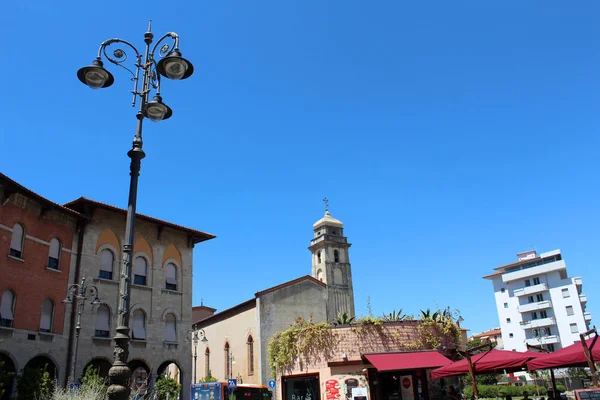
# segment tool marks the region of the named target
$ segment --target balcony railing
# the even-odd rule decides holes
[[[541,336],[533,338],[526,339],[527,344],[537,346],[547,344],[552,344],[559,343],[560,339],[558,335],[549,335],[547,336]]]
[[[518,311],[522,313],[535,311],[550,308],[552,307],[552,304],[550,300],[547,300],[543,301],[537,302],[521,305],[518,307]]]
[[[551,326],[556,325],[556,321],[554,317],[550,317],[546,318],[543,318],[532,320],[521,321],[520,324],[524,329],[530,329],[548,326]]]
[[[585,294],[580,294],[579,297],[581,303],[586,303],[587,301],[587,295]]]
[[[563,270],[567,268],[563,260],[558,260],[549,263],[519,270],[503,274],[502,277],[503,282],[509,282],[517,280],[521,280],[555,271]]]
[[[590,321],[592,318],[591,313],[589,312],[584,312],[583,315],[584,313],[584,318],[586,321]]]
[[[547,284],[543,283],[535,285],[513,290],[514,294],[514,295],[518,297],[522,296],[529,295],[549,290]]]
[[[572,279],[574,284],[578,286],[581,286],[582,284],[582,278],[580,277],[573,277]]]

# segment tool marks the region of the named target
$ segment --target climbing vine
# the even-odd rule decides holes
[[[280,332],[273,336],[269,342],[268,349],[268,359],[271,370],[274,376],[279,372],[286,372],[292,370],[297,358],[308,364],[316,362],[331,357],[339,340],[333,333],[329,323],[314,323],[311,317],[308,321],[302,318],[297,318],[294,323],[287,330]]]

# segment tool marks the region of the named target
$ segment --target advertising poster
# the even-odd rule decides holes
[[[401,394],[402,400],[414,400],[414,393],[412,376],[408,375],[404,376],[400,376]]]

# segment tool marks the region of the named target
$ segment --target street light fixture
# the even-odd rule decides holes
[[[193,383],[196,383],[197,379],[196,370],[197,366],[196,361],[197,363],[197,346],[199,341],[204,344],[208,343],[208,339],[206,337],[205,331],[202,329],[192,329],[187,331],[186,340],[188,342],[193,342],[194,346],[193,361],[194,359],[193,366]]]
[[[77,318],[75,330],[76,334],[75,347],[72,358],[70,375],[69,379],[71,384],[75,382],[75,378],[79,338],[81,327],[81,315],[84,309],[85,303],[87,296],[93,297],[92,305],[101,304],[101,300],[98,297],[98,290],[95,285],[85,286],[85,278],[83,278],[80,284],[71,284],[67,290],[67,295],[63,302],[68,304],[73,303],[77,308]]]
[[[142,123],[144,118],[157,122],[167,119],[173,114],[171,108],[164,104],[160,95],[161,76],[175,80],[185,79],[193,74],[193,65],[182,57],[179,48],[179,35],[170,31],[160,38],[152,48],[150,46],[154,38],[149,21],[148,31],[144,33],[145,51],[143,55],[129,42],[116,38],[107,40],[101,43],[96,58],[91,65],[80,69],[77,74],[80,81],[93,89],[105,88],[113,85],[114,77],[103,65],[102,56],[111,63],[123,68],[131,73],[134,85],[132,106],[136,106],[138,96],[140,100],[140,106],[136,115],[137,123],[132,149],[127,153],[131,160],[130,167],[130,180],[125,239],[123,249],[122,272],[119,285],[118,316],[118,325],[116,329],[114,357],[113,365],[109,371],[109,387],[107,391],[109,400],[127,400],[130,393],[129,381],[131,373],[127,363],[129,353],[130,331],[129,325],[131,288],[131,272],[138,179],[142,160],[145,156],[142,146]],[[106,52],[110,45],[117,43],[127,46],[135,52],[134,68],[130,69],[124,65],[128,55],[122,48],[118,48],[110,55]],[[172,44],[165,43],[160,49],[158,55],[162,58],[159,62],[154,55],[158,47],[166,39],[172,39]],[[152,100],[148,101],[153,88],[156,92]],[[142,75],[141,89],[139,85],[140,71]]]

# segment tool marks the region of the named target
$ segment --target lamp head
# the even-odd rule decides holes
[[[92,62],[92,65],[82,68],[78,70],[77,75],[80,81],[88,86],[93,89],[105,88],[111,86],[114,82],[114,77],[109,71],[104,68],[101,60],[97,59]]]
[[[176,49],[175,49],[159,61],[156,67],[157,71],[162,75],[173,80],[182,80],[187,78],[192,75],[194,69],[192,63],[182,57],[180,52]]]
[[[152,101],[147,103],[145,109],[145,116],[153,122],[157,122],[168,119],[172,116],[172,112],[171,108],[164,104],[160,95],[155,95]]]

